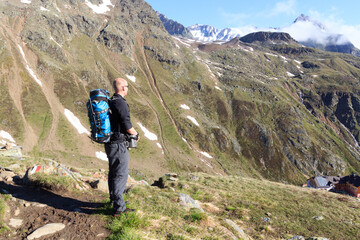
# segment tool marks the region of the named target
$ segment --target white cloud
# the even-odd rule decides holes
[[[289,0],[285,1],[277,2],[272,10],[270,11],[269,16],[274,16],[282,14],[291,15],[295,14],[297,12],[295,11],[296,5],[296,0]]]

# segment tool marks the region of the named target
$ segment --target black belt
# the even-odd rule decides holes
[[[113,143],[119,143],[124,142],[126,141],[126,137],[125,134],[118,132],[116,132],[112,134],[110,142]]]

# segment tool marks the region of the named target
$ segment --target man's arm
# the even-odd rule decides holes
[[[133,128],[128,129],[127,132],[131,135],[138,135],[137,131],[132,127]]]

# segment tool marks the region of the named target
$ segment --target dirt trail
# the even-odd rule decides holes
[[[88,193],[77,194],[65,192],[59,193],[42,189],[32,186],[19,185],[0,182],[0,187],[8,190],[12,197],[7,203],[9,211],[6,215],[5,223],[8,223],[11,218],[24,220],[14,235],[6,239],[13,240],[24,239],[32,232],[38,228],[50,223],[64,223],[66,228],[56,233],[40,239],[64,239],[69,240],[74,239],[104,239],[109,235],[109,231],[105,228],[106,223],[99,214],[97,216],[97,208],[103,206],[104,197],[95,193],[90,194]]]
[[[166,104],[157,85],[157,81],[153,72],[149,65],[144,49],[144,48],[140,46],[144,46],[144,39],[143,39],[140,34],[137,38],[137,44],[141,51],[141,56],[143,59],[145,63],[145,70],[141,69],[144,74],[147,78],[150,86],[150,88],[154,93],[154,94],[159,100],[162,106],[168,115],[176,131],[181,138],[182,136],[176,124],[176,122],[174,118]],[[193,149],[192,148],[190,144],[186,142],[189,148]],[[139,66],[141,66],[140,62],[137,60]],[[162,137],[163,141],[165,140]],[[163,145],[165,144],[164,142]]]

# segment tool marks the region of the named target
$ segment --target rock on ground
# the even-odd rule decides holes
[[[46,235],[53,234],[65,228],[65,225],[61,223],[52,223],[44,225],[44,226],[37,229],[26,238],[29,240],[31,240],[39,238]]]
[[[180,193],[179,196],[180,201],[180,205],[186,208],[192,209],[190,208],[196,208],[203,212],[205,211],[201,208],[201,207],[198,202],[193,199],[188,195],[186,194]]]
[[[18,228],[18,227],[22,226],[23,220],[21,219],[17,219],[11,218],[9,222],[9,226],[10,226],[14,228]]]
[[[247,235],[238,225],[231,220],[229,219],[225,219],[225,222],[233,228],[238,234],[240,238],[241,239],[248,240],[252,240],[252,238]]]

